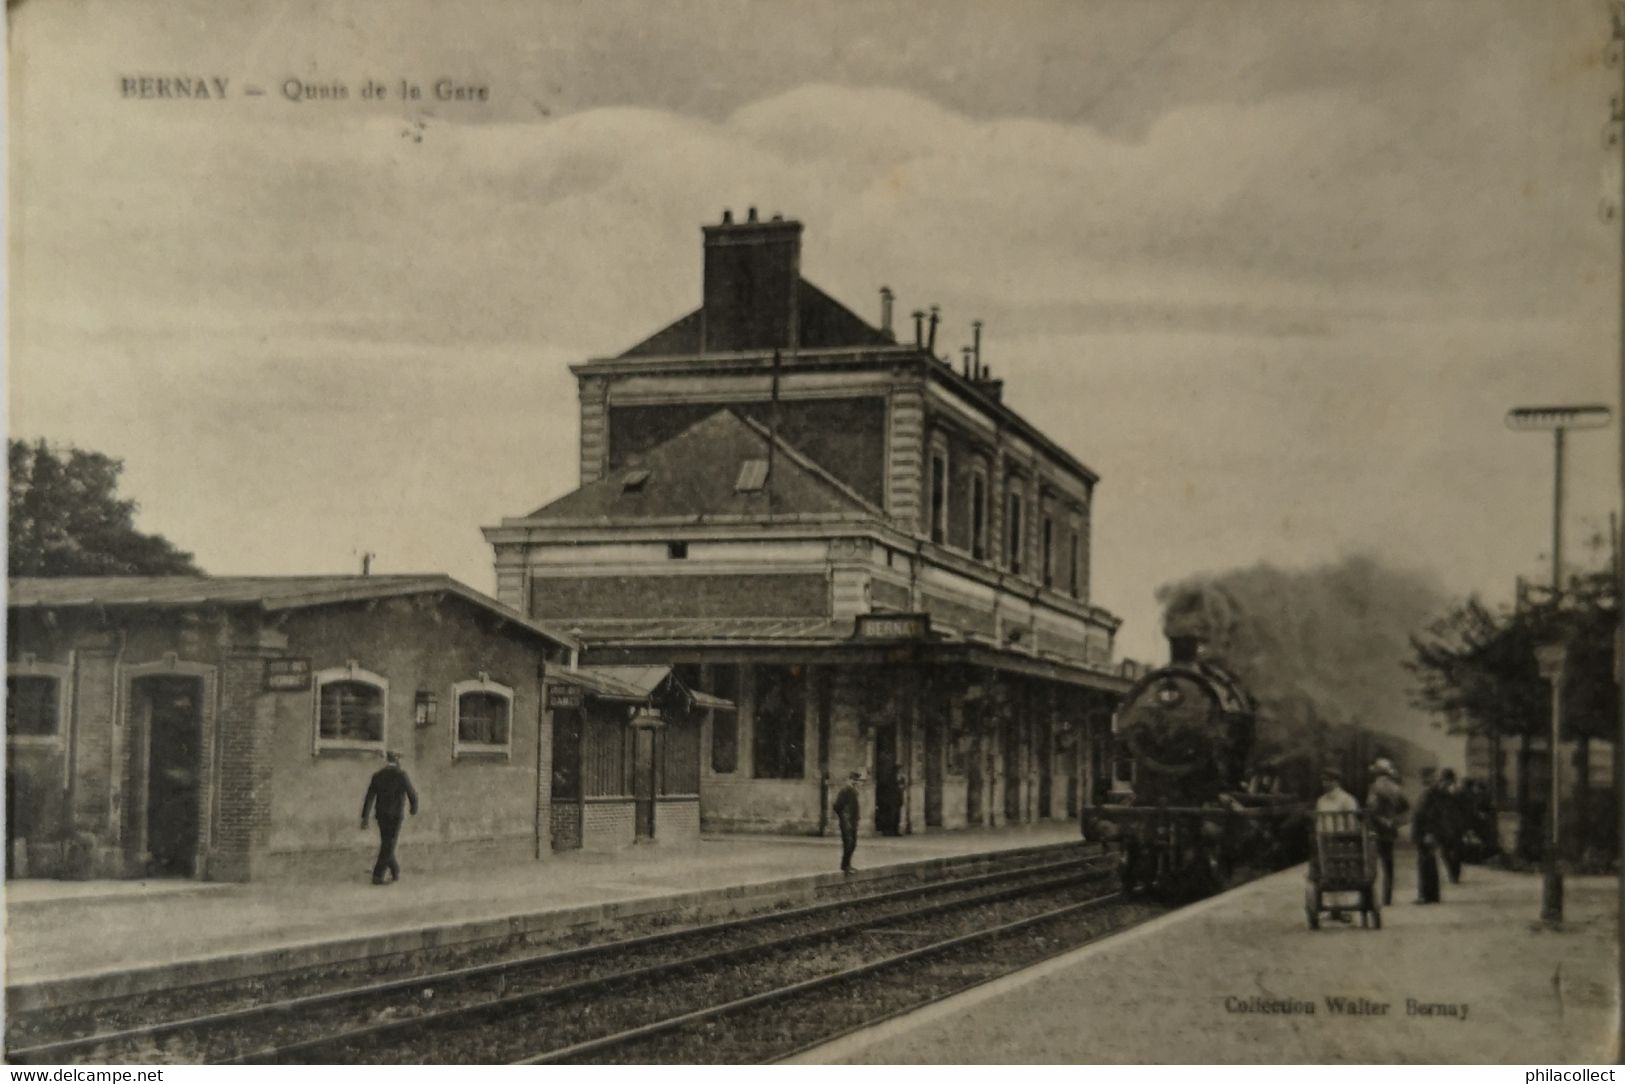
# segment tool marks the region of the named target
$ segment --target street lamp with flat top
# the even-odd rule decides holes
[[[1520,430],[1549,430],[1554,433],[1555,467],[1552,561],[1552,599],[1554,607],[1562,604],[1562,520],[1563,512],[1565,432],[1569,429],[1601,428],[1609,424],[1613,412],[1605,404],[1518,407],[1510,410],[1506,417],[1507,427]],[[1541,920],[1549,924],[1561,923],[1563,916],[1563,882],[1557,859],[1560,840],[1559,801],[1560,760],[1558,743],[1563,702],[1562,697],[1564,649],[1559,643],[1537,649],[1542,674],[1552,681],[1552,714],[1549,740],[1550,782],[1547,812],[1549,835],[1545,852]]]

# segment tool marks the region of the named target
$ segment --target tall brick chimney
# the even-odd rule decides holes
[[[704,278],[701,342],[704,351],[736,351],[795,347],[798,341],[797,300],[802,223],[776,216],[770,221],[759,221],[755,207],[749,210],[746,222],[734,222],[731,212],[725,212],[721,225],[704,226]]]

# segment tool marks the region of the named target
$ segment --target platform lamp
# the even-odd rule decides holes
[[[1565,434],[1568,429],[1593,429],[1608,426],[1612,413],[1609,407],[1600,404],[1524,407],[1511,409],[1506,416],[1506,427],[1517,430],[1548,430],[1554,433],[1555,462],[1552,558],[1552,606],[1559,607],[1562,599],[1562,519],[1563,511]],[[1562,644],[1547,644],[1536,651],[1542,674],[1552,681],[1552,708],[1549,740],[1550,782],[1547,809],[1549,832],[1544,863],[1541,921],[1553,926],[1563,920],[1563,882],[1557,855],[1561,838],[1559,785],[1560,779],[1559,739],[1563,702],[1563,675],[1565,651]]]

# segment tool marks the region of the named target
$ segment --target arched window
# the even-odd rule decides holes
[[[320,671],[315,675],[316,717],[315,747],[319,751],[325,749],[354,749],[380,751],[385,747],[387,732],[387,703],[388,681],[381,676],[361,669],[352,662],[345,667]]]
[[[476,680],[457,683],[453,688],[453,712],[454,756],[466,753],[498,753],[506,755],[511,751],[513,702],[514,692],[512,688],[493,681],[482,673]]]

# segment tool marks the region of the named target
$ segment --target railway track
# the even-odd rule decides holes
[[[72,1035],[10,1048],[12,1062],[467,1062],[518,1061],[617,1033],[628,1015],[649,1022],[652,991],[667,1008],[679,1002],[683,1013],[738,999],[736,993],[781,973],[823,974],[850,968],[853,949],[862,944],[870,959],[920,921],[987,923],[970,917],[980,908],[1030,906],[1110,877],[1112,859],[1080,847],[1062,857],[902,888],[683,929],[299,996],[110,1031]],[[535,1050],[537,1036],[548,1037],[547,1049]]]
[[[1127,903],[1114,891],[959,936],[951,936],[837,971],[740,997],[733,1000],[519,1060],[519,1064],[743,1064],[782,1061],[852,1033],[915,1010],[1119,930],[1149,916],[1147,906]]]

